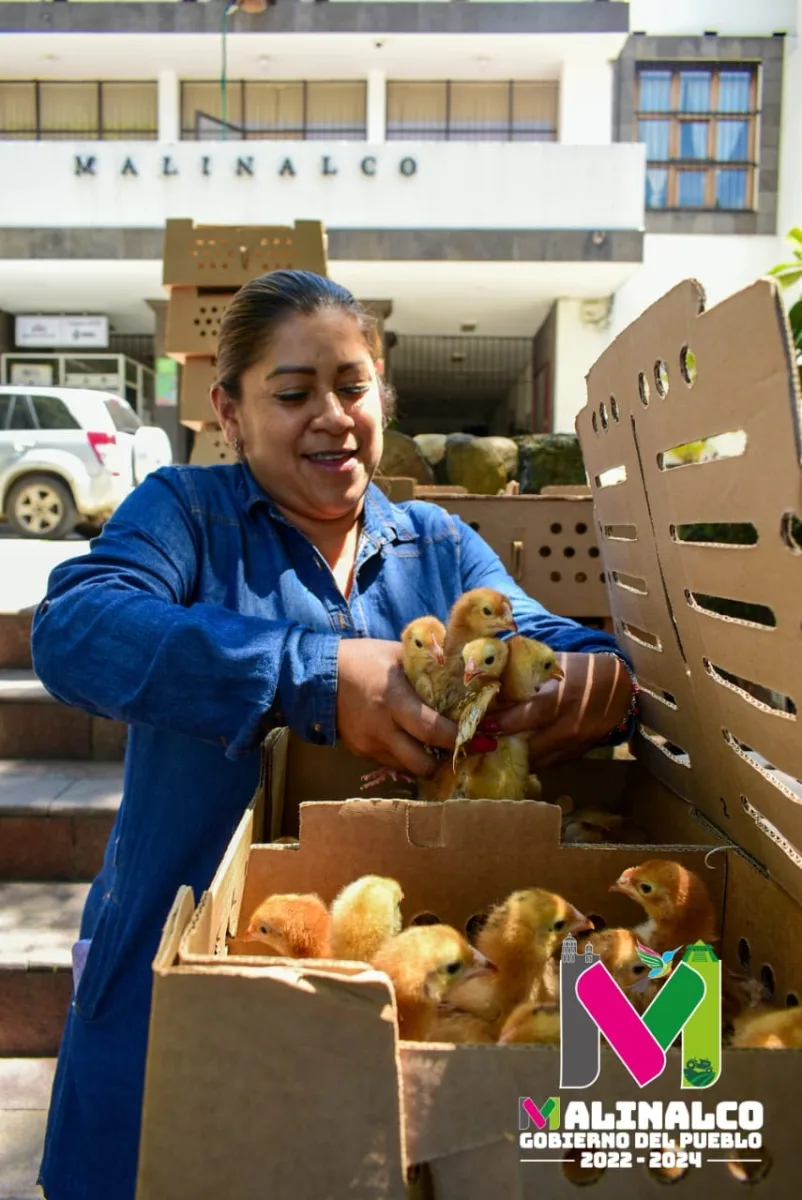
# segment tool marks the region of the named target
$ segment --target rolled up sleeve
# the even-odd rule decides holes
[[[147,477],[123,503],[89,553],[60,564],[51,574],[47,595],[35,614],[32,637],[34,669],[50,693],[63,702],[117,720],[167,729],[222,744],[228,757],[235,758],[254,750],[271,724],[286,724],[304,739],[333,745],[335,734],[338,635],[309,630],[296,623],[241,614],[217,604],[194,603],[201,551],[199,533],[176,473],[157,472]]]

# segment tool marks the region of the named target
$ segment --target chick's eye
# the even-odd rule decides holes
[[[490,607],[484,606],[482,610],[483,614],[488,617],[493,615]]]
[[[564,919],[554,922],[553,927],[553,931],[562,931],[565,927],[566,923]]]
[[[651,893],[653,889],[652,885],[648,883],[639,883],[639,889],[641,893],[645,895]]]
[[[463,966],[462,962],[457,960],[446,965],[446,972],[450,975],[455,975],[461,971]]]
[[[415,641],[415,646],[418,648],[423,648],[423,644],[421,640],[416,638]]]
[[[265,935],[268,933],[268,929],[267,925],[263,924],[262,923],[259,927],[259,932]]]
[[[642,964],[638,964],[633,966],[632,970],[634,974],[643,974],[646,970],[646,966]]]
[[[495,658],[493,654],[487,656],[484,660],[485,665],[491,665],[495,662]]]

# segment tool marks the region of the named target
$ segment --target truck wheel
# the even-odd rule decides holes
[[[66,484],[53,476],[31,474],[18,479],[9,490],[6,500],[5,514],[15,533],[20,537],[56,540],[65,538],[74,528],[79,519],[71,493]]]

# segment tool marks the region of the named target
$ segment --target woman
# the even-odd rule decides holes
[[[88,554],[57,567],[33,625],[33,664],[48,689],[63,702],[130,723],[123,800],[102,868],[87,901],[80,935],[91,944],[68,1018],[53,1092],[41,1181],[49,1200],[129,1200],[134,1192],[153,954],[179,884],[205,889],[258,780],[260,742],[271,727],[287,724],[299,737],[325,746],[341,740],[352,752],[419,776],[433,769],[423,745],[454,746],[455,727],[422,704],[401,671],[398,636],[409,619],[429,611],[443,617],[462,591],[484,583],[508,593],[520,628],[564,651],[565,683],[500,718],[502,731],[531,731],[534,766],[586,750],[626,722],[633,700],[633,682],[610,637],[548,614],[517,587],[479,535],[435,505],[393,506],[370,481],[380,461],[389,397],[381,381],[375,330],[348,291],[305,272],[274,272],[243,287],[222,320],[213,404],[240,462],[213,468],[170,467],[151,475],[125,501]]]

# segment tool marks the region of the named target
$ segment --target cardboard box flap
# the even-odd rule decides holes
[[[320,222],[299,220],[293,225],[271,226],[222,226],[194,224],[190,219],[168,219],[165,226],[163,280],[164,286],[238,286],[262,274],[281,268],[303,268],[325,276],[327,271],[325,230]]]
[[[802,537],[793,517],[802,515],[798,381],[787,323],[776,285],[763,279],[705,313],[702,287],[692,280],[679,285],[618,337],[588,375],[589,402],[576,421],[591,481],[616,633],[634,659],[643,687],[643,734],[637,754],[669,785],[767,868],[798,900],[802,900],[802,739],[798,737],[797,708],[802,702],[802,636],[798,600],[802,566]]]

